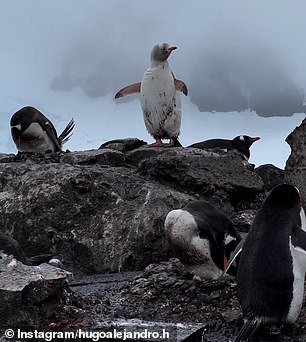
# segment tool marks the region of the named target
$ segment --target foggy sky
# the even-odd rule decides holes
[[[27,92],[29,86],[37,88],[37,93],[43,87],[66,90],[77,87],[90,97],[99,97],[116,91],[127,84],[141,80],[142,74],[148,66],[151,49],[157,42],[167,42],[178,47],[168,59],[177,77],[185,81],[190,91],[190,99],[195,102],[202,111],[211,110],[227,111],[242,103],[242,108],[249,98],[260,107],[266,101],[276,106],[276,112],[290,103],[284,114],[299,111],[302,89],[306,89],[306,3],[302,0],[271,0],[267,1],[223,0],[214,1],[198,0],[157,0],[153,1],[133,0],[62,0],[8,0],[1,2],[0,21],[0,40],[1,46],[0,69],[2,82],[1,91],[13,90],[17,93]]]

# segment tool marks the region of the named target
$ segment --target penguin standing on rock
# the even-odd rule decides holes
[[[231,140],[225,139],[214,139],[206,140],[201,142],[195,143],[187,147],[205,149],[203,150],[210,149],[221,149],[226,151],[227,152],[234,149],[238,150],[238,151],[244,155],[247,160],[249,159],[250,155],[250,148],[252,144],[256,141],[260,139],[260,137],[252,137],[245,135],[241,135],[236,137]]]
[[[62,145],[68,141],[71,136],[74,125],[73,118],[68,124],[60,135],[58,136],[55,128],[50,120],[34,107],[27,106],[19,110],[15,113],[13,115],[10,122],[12,138],[19,152],[37,153],[58,152],[62,150]]]
[[[257,213],[250,230],[243,245],[237,274],[238,295],[242,308],[244,319],[244,324],[234,342],[249,341],[259,325],[267,323],[275,324],[294,323],[297,319],[303,303],[305,270],[306,270],[306,223],[305,214],[301,204],[300,193],[296,187],[286,184],[282,184],[275,187],[266,199]]]
[[[151,55],[151,64],[144,74],[141,82],[130,85],[122,89],[115,94],[115,99],[134,93],[140,93],[141,99],[141,105],[143,113],[144,121],[147,130],[154,138],[156,142],[148,146],[181,146],[178,139],[181,123],[181,104],[179,91],[187,95],[187,88],[184,82],[175,78],[167,60],[171,53],[178,48],[165,43],[154,45]],[[170,139],[170,143],[166,145],[162,143],[162,139]]]
[[[209,280],[218,278],[222,275],[230,254],[235,248],[241,238],[239,234],[235,229],[231,221],[222,213],[209,203],[198,199],[187,204],[184,208],[170,211],[165,220],[165,232],[171,246],[179,259],[191,273],[203,279]]]

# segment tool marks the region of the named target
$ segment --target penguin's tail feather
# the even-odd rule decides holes
[[[246,342],[250,340],[250,339],[261,323],[263,321],[259,318],[253,318],[255,319],[245,321],[243,326],[236,337],[234,341],[235,342]]]
[[[67,142],[70,138],[72,134],[72,130],[74,129],[75,125],[74,121],[72,118],[70,121],[64,129],[58,138],[58,139],[60,146],[61,146]]]
[[[179,141],[178,138],[176,138],[172,139],[174,140],[174,145],[172,146],[177,147],[183,147]]]

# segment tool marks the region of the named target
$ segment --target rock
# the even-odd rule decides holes
[[[18,260],[24,262],[22,263],[26,263],[27,259],[27,258],[19,243],[16,240],[9,236],[4,234],[5,233],[0,232],[0,247],[1,252],[3,252],[9,255],[14,255],[14,257]]]
[[[97,164],[115,166],[123,166],[125,162],[125,158],[123,153],[114,150],[110,151],[106,149],[107,150],[92,150],[80,152],[68,153],[64,154],[61,159],[61,162],[73,165],[91,165]]]
[[[290,184],[297,186],[301,192],[302,196],[305,196],[306,192],[306,181],[305,183],[306,175],[306,119],[304,119],[300,126],[296,127],[286,138],[286,142],[290,145],[291,151],[290,155],[286,163],[285,170],[285,181]]]
[[[241,232],[248,232],[256,214],[256,210],[252,209],[247,209],[245,210],[239,211],[233,214],[232,219],[232,221],[235,227]]]
[[[254,170],[261,178],[263,180],[266,190],[269,191],[273,189],[276,186],[280,184],[284,183],[285,175],[285,171],[271,164],[263,164],[265,165],[261,165]]]
[[[233,341],[243,322],[242,313],[237,297],[237,285],[234,280],[226,279],[207,282],[199,281],[194,279],[181,269],[182,265],[176,258],[169,261],[148,265],[144,271],[136,274],[136,277],[131,277],[125,273],[108,274],[104,275],[86,276],[76,289],[83,294],[84,301],[83,308],[87,310],[92,320],[97,325],[90,328],[96,332],[102,326],[119,326],[127,328],[138,322],[143,328],[150,324],[164,327],[168,329],[169,325],[176,327],[174,340],[182,341],[193,332],[202,327],[203,339],[201,338],[202,334],[198,334],[189,337],[186,341]],[[301,315],[291,331],[282,331],[275,340],[274,331],[268,334],[259,333],[258,341],[276,340],[280,342],[298,342],[305,341],[305,320],[306,309],[304,305],[301,311]]]
[[[236,152],[220,155],[196,149],[174,148],[150,148],[143,146],[131,149],[143,143],[132,139],[122,140],[103,145],[114,147],[88,151],[64,153],[56,156],[19,155],[0,158],[0,177],[2,184],[0,195],[0,223],[3,234],[11,237],[18,242],[27,258],[39,255],[49,255],[65,261],[65,268],[77,274],[92,274],[108,272],[141,270],[149,264],[169,259],[172,254],[164,235],[164,219],[170,210],[183,207],[190,201],[196,199],[206,199],[230,216],[237,211],[259,208],[264,192],[264,185],[260,177],[245,165],[245,160]],[[114,149],[119,144],[121,148]]]
[[[7,327],[14,328],[12,327],[29,326],[27,321],[29,314],[33,319],[37,316],[41,315],[40,310],[41,305],[45,307],[49,300],[52,302],[57,297],[56,305],[52,304],[53,310],[58,310],[61,304],[60,296],[65,288],[67,288],[67,281],[72,278],[72,274],[63,270],[51,266],[47,264],[42,264],[39,266],[28,266],[23,264],[12,257],[1,253],[0,266],[1,275],[0,280],[0,328]]]
[[[135,172],[134,168],[121,166],[124,154],[111,150],[99,150],[63,154],[59,163],[48,163],[32,160],[2,163],[0,174],[3,186],[0,195],[0,222],[4,232],[17,240],[28,257],[39,254],[50,253],[64,260],[66,268],[78,273],[98,273],[107,271],[134,270],[143,268],[151,262],[168,259],[171,254],[163,234],[163,222],[166,215],[172,208],[184,206],[193,197],[146,180]]]
[[[17,241],[11,237],[0,232],[0,251],[6,253],[4,254],[12,255],[19,261],[27,265],[38,265],[45,262],[49,262],[49,260],[54,256],[51,254],[44,254],[34,255],[30,257],[27,257],[25,253],[18,242],[19,241]]]
[[[40,325],[42,315],[46,328],[52,319],[53,327],[81,327],[87,322],[118,318],[139,318],[151,321],[155,319],[176,323],[197,322],[203,324],[206,339],[211,341],[228,340],[235,336],[239,327],[235,323],[239,316],[235,281],[228,279],[211,282],[200,282],[191,276],[177,259],[169,259],[172,255],[164,234],[164,219],[170,210],[183,207],[191,200],[200,199],[208,200],[232,219],[236,227],[241,231],[247,232],[255,214],[265,197],[268,188],[281,179],[281,173],[274,167],[261,168],[260,177],[237,152],[218,154],[196,149],[174,148],[149,148],[132,139],[123,139],[103,144],[98,150],[65,153],[54,156],[20,155],[0,155],[0,224],[1,228],[0,243],[19,259],[29,264],[43,256],[51,256],[64,261],[66,268],[79,276],[84,275],[83,280],[75,285],[80,297],[65,287],[70,274],[43,263],[40,268],[25,265],[12,259],[0,259],[1,285],[0,289],[4,302],[0,310],[1,325],[6,326]],[[304,172],[304,160],[300,154],[305,152],[294,139],[304,139],[304,127],[290,140],[293,150],[286,166],[286,177],[304,185],[303,179],[294,168],[299,167]],[[85,320],[75,323],[66,318],[73,314],[79,318],[85,313]],[[124,278],[124,271],[140,271],[135,276]],[[302,308],[300,330],[304,330],[305,312]],[[122,271],[103,278],[103,273]]]
[[[134,150],[144,145],[147,145],[147,142],[144,141],[136,138],[129,138],[125,139],[118,139],[109,141],[103,144],[98,148],[101,149],[107,148],[117,150],[121,152],[126,152]]]
[[[260,177],[254,172],[245,167],[245,160],[240,154],[235,151],[222,155],[218,155],[196,149],[173,148],[167,153],[162,153],[154,157],[148,159],[144,159],[139,165],[138,170],[139,174],[186,193],[212,199],[219,203],[229,202],[235,209],[241,208],[245,205],[245,201],[254,201],[258,193],[262,192],[264,186]]]

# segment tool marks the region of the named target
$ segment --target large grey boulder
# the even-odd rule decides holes
[[[285,181],[289,183],[298,187],[302,195],[306,197],[306,119],[304,119],[301,124],[301,125],[297,127],[287,136],[286,141],[290,146],[291,150],[291,153],[286,163],[285,170]]]
[[[12,257],[1,253],[0,256],[0,271],[1,275],[0,280],[0,328],[29,326],[29,316],[33,324],[35,319],[39,320],[39,316],[45,315],[47,310],[50,315],[61,306],[61,295],[68,284],[72,277],[71,273],[54,267],[45,263],[38,266],[28,266],[23,264]],[[48,305],[48,301],[52,301],[52,305]]]
[[[132,150],[125,148],[120,143],[117,150],[109,147],[90,151],[66,153],[57,158],[40,157],[36,156],[17,157],[4,155],[0,158],[0,178],[2,186],[0,190],[0,224],[2,233],[16,240],[27,257],[43,254],[51,254],[61,259],[67,269],[77,274],[88,274],[142,269],[151,263],[169,259],[171,252],[164,235],[163,226],[165,217],[170,210],[184,206],[193,199],[207,199],[230,216],[239,211],[258,208],[264,193],[264,186],[261,179],[238,152],[221,155],[196,149],[176,148],[149,148],[145,146]]]
[[[262,178],[262,179],[264,183],[265,187],[266,190],[269,191],[273,189],[276,186],[280,184],[284,183],[285,174],[284,170],[277,167],[271,164],[263,164],[253,170]]]

